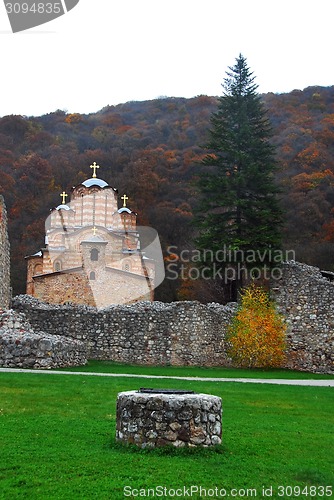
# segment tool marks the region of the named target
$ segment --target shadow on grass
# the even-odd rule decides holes
[[[297,473],[295,477],[296,481],[297,481],[310,485],[324,485],[328,484],[329,479],[327,475],[323,474],[318,470],[307,469],[309,470],[304,470]]]
[[[169,365],[157,366],[150,366],[134,364],[130,365],[106,360],[89,360],[86,365],[82,366],[63,368],[59,371],[109,373],[144,375],[154,376],[201,377],[208,378],[212,377],[225,378],[262,378],[267,379],[271,378],[288,379],[334,379],[334,374],[323,374],[276,368],[260,369],[252,369],[225,367],[174,366]]]
[[[201,458],[210,457],[214,454],[220,454],[220,455],[228,453],[228,451],[224,445],[217,445],[209,447],[189,447],[185,446],[180,448],[175,447],[171,445],[152,448],[148,447],[142,448],[133,444],[126,444],[118,442],[114,440],[107,446],[121,454],[133,454],[157,456],[168,456],[197,458],[197,457]]]

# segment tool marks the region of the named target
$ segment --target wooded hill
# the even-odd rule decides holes
[[[191,248],[193,235],[192,215],[198,199],[194,181],[201,167],[199,163],[205,153],[201,147],[206,142],[210,116],[216,109],[217,101],[215,97],[199,96],[191,99],[179,98],[164,98],[143,102],[135,102],[105,107],[100,111],[89,115],[59,111],[38,117],[6,116],[0,119],[0,193],[5,196],[9,217],[9,227],[12,255],[12,281],[14,293],[25,293],[25,256],[35,252],[44,245],[44,224],[50,209],[61,202],[59,194],[91,176],[90,165],[95,161],[101,166],[98,175],[119,190],[120,196],[126,193],[129,198],[128,206],[138,213],[138,223],[158,229],[164,252],[169,245],[177,245],[179,249]],[[328,87],[311,87],[285,94],[266,94],[262,96],[274,133],[272,141],[276,146],[280,168],[277,174],[277,181],[282,187],[281,201],[285,213],[284,248],[295,250],[297,260],[334,271],[334,86]],[[179,298],[178,289],[181,283],[165,282],[157,291],[156,299],[173,300]]]

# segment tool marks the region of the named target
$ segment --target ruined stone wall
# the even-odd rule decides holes
[[[34,329],[44,331],[50,334],[59,334],[83,341],[89,346],[89,357],[95,359],[108,359],[118,362],[152,365],[179,365],[224,366],[230,364],[225,350],[224,332],[235,310],[234,306],[204,305],[197,302],[178,302],[167,304],[156,302],[145,302],[124,306],[113,306],[100,310],[91,307],[68,305],[64,306],[41,304],[37,299],[27,296],[20,296],[13,299],[13,307],[25,313]]]
[[[334,373],[334,282],[323,276],[322,272],[317,268],[293,261],[282,265],[282,278],[271,284],[271,293],[273,298],[286,319],[288,327],[287,337],[288,353],[287,367],[301,370]],[[323,273],[329,276],[333,273]]]
[[[87,361],[87,345],[77,340],[59,335],[52,335],[37,331],[32,330],[31,326],[27,321],[25,315],[16,312],[12,310],[0,312],[0,367],[45,369],[84,365]]]
[[[178,302],[167,304],[156,302],[145,302],[124,306],[112,306],[99,310],[90,307],[69,305],[64,306],[42,304],[37,299],[27,296],[20,296],[13,299],[13,307],[19,311],[24,312],[35,330],[40,330],[54,335],[59,334],[82,341],[88,346],[88,357],[94,359],[106,359],[118,362],[148,365],[174,365],[229,366],[230,361],[226,353],[225,337],[228,325],[236,310],[235,304],[224,306],[217,304],[204,305],[197,302]],[[319,269],[294,262],[282,266],[282,277],[271,284],[272,294],[285,317],[288,325],[287,342],[287,367],[302,370],[323,373],[334,373],[334,283],[323,277]]]
[[[7,214],[4,199],[0,194],[0,309],[8,309],[10,304],[11,297],[10,278],[10,249],[8,237],[7,226]]]

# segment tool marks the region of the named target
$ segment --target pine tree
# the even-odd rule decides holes
[[[197,243],[199,249],[212,250],[213,254],[227,248],[233,250],[233,258],[248,266],[243,257],[250,251],[256,256],[264,256],[263,252],[279,248],[280,240],[280,228],[282,217],[277,198],[278,191],[273,174],[277,166],[275,159],[273,146],[269,142],[271,135],[271,128],[255,84],[253,75],[247,65],[246,59],[240,54],[234,67],[230,67],[222,85],[224,90],[218,104],[218,109],[211,117],[211,128],[209,132],[209,141],[205,147],[208,152],[202,163],[202,171],[198,183],[201,196],[196,222],[199,232]],[[238,288],[243,285],[241,277],[238,281]],[[204,265],[214,265],[212,259]]]

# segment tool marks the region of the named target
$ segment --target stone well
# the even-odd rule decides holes
[[[193,446],[202,446],[206,447],[221,444],[222,426],[222,403],[221,398],[211,395],[184,391],[165,389],[141,389],[137,391],[122,392],[118,394],[117,403],[117,415],[116,440],[128,444],[134,444],[142,448],[172,445],[176,447]]]

